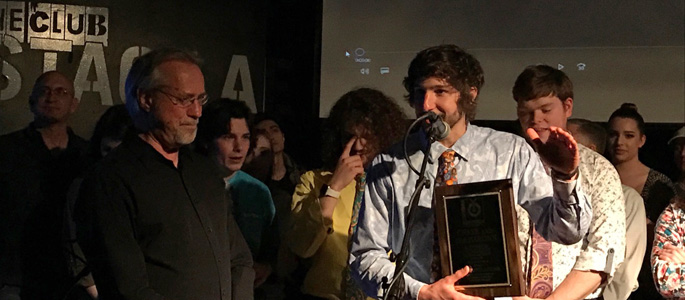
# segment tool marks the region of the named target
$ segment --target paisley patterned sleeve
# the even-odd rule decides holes
[[[685,297],[685,264],[681,263],[673,263],[662,260],[655,254],[659,251],[662,250],[665,244],[671,244],[681,248],[685,248],[683,244],[683,236],[685,233],[685,212],[671,203],[663,212],[656,223],[654,240],[651,255],[651,260],[653,277],[658,290],[665,298],[674,298]]]

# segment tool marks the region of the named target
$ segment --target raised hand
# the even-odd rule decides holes
[[[420,300],[485,300],[482,298],[468,295],[458,292],[464,289],[456,284],[458,281],[469,274],[474,270],[470,267],[466,266],[453,274],[447,276],[432,284],[423,286],[419,291],[418,298]]]
[[[354,180],[356,176],[364,172],[363,162],[360,155],[349,155],[352,148],[357,139],[356,137],[352,137],[346,144],[334,171],[331,179],[328,184],[330,188],[339,192]],[[328,219],[332,218],[332,215],[338,200],[332,197],[320,197],[319,201],[320,201],[322,216]]]
[[[532,142],[533,146],[543,162],[555,171],[562,174],[570,174],[574,173],[578,166],[579,162],[579,155],[577,143],[571,134],[558,127],[551,126],[549,129],[550,133],[547,141],[543,143],[536,131],[532,128],[528,128],[526,132]]]
[[[354,180],[357,175],[363,174],[364,170],[362,159],[360,155],[349,155],[354,144],[357,140],[357,137],[352,137],[345,146],[336,166],[329,184],[330,187],[337,191],[340,191]]]

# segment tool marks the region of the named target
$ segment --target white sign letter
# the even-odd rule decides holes
[[[7,80],[7,84],[6,88],[0,91],[0,100],[6,100],[13,99],[19,92],[21,88],[22,79],[20,74],[17,69],[6,61],[2,60],[2,76]],[[12,36],[6,35],[3,40],[3,45],[9,49],[9,53],[11,54],[22,53],[22,48],[19,41]]]
[[[111,106],[113,103],[105,59],[103,45],[99,43],[93,43],[87,42],[74,80],[75,96],[80,99],[83,91],[91,91],[100,93],[101,104]],[[93,64],[96,74],[97,80],[90,82],[87,77],[91,66]]]
[[[254,94],[249,67],[247,56],[241,55],[233,55],[226,79],[222,90],[221,97],[226,97],[238,100],[244,101],[253,112],[257,112]]]

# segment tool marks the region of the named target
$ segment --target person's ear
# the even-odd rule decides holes
[[[152,105],[152,101],[153,101],[151,93],[144,92],[138,89],[137,96],[138,105],[141,111],[150,112],[151,110]]]
[[[80,103],[79,99],[75,97],[73,97],[71,101],[72,101],[70,105],[70,109],[69,109],[72,114],[77,110],[78,106]]]
[[[478,88],[474,87],[470,87],[469,92],[469,93],[471,96],[472,102],[475,102],[478,95]]]
[[[573,99],[570,97],[563,100],[562,99],[562,104],[565,114],[566,118],[567,118],[571,117],[573,109]]]

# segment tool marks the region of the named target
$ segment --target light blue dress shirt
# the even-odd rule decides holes
[[[466,183],[505,179],[512,179],[514,198],[529,214],[539,232],[549,240],[570,244],[578,241],[587,233],[592,211],[589,201],[576,181],[568,183],[550,179],[537,155],[524,139],[518,136],[468,124],[466,132],[451,148],[456,151],[458,183]],[[405,161],[401,144],[376,157],[367,171],[367,186],[360,216],[357,234],[353,237],[350,258],[352,272],[367,294],[373,296],[377,295],[384,275],[391,279],[395,268],[388,256],[389,252],[399,253],[405,231],[408,206],[418,175],[411,170]],[[417,222],[411,235],[411,254],[405,273],[406,298],[416,299],[420,288],[430,281],[433,240],[434,213],[432,208],[433,188],[421,192],[416,214]],[[413,165],[419,169],[424,153],[418,150],[426,144],[424,134],[413,134],[408,143],[408,151]],[[437,169],[437,158],[448,148],[436,141],[430,148],[432,163],[428,164],[426,172],[432,187]]]

